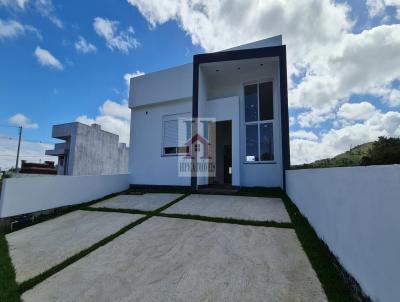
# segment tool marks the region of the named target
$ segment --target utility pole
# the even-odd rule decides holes
[[[19,138],[18,142],[17,155],[16,159],[15,172],[18,173],[18,165],[19,161],[20,147],[21,140],[22,134],[22,126],[19,126]]]

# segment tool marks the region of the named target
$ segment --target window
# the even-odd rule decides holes
[[[186,155],[189,151],[189,147],[181,144],[181,147],[179,144],[179,131],[180,131],[178,119],[181,118],[186,117],[186,115],[181,115],[177,115],[167,116],[163,117],[163,138],[162,155]],[[181,128],[181,131],[185,131],[184,133],[187,138],[191,136],[191,127],[185,127],[186,129]]]
[[[257,121],[258,119],[258,94],[257,90],[258,90],[257,84],[253,84],[255,85],[251,85],[245,86],[245,121],[248,122]]]
[[[260,83],[248,85],[244,87],[245,116],[246,138],[246,162],[270,161],[274,160],[273,126],[274,121],[273,102],[273,89],[272,82],[262,82]]]
[[[256,124],[248,124],[250,125],[246,125],[246,161],[258,161],[258,147],[259,143],[258,138],[258,125]]]

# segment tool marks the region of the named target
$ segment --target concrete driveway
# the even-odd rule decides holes
[[[266,227],[194,220],[189,217],[175,218],[150,216],[147,220],[55,274],[24,293],[22,297],[24,301],[186,301],[328,301],[319,281],[297,238],[294,230],[289,228]],[[272,213],[264,213],[263,217],[269,217],[268,220],[282,221],[282,215],[279,211],[275,219]],[[243,203],[252,208],[252,203],[248,197],[241,197],[236,199],[235,203]],[[222,208],[230,207],[224,199],[220,203]],[[187,197],[174,205],[184,204]],[[111,213],[117,215],[130,215],[132,214]],[[214,197],[204,195],[205,200]],[[216,202],[214,198],[213,207],[217,209]],[[218,211],[218,218],[224,212]],[[194,203],[195,209],[200,207]]]

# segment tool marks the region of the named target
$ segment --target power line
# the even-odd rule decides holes
[[[30,157],[28,158],[35,157],[52,157],[49,155],[20,155],[20,158],[25,157]],[[12,158],[16,157],[16,155],[0,154],[0,157],[14,157]]]
[[[20,141],[25,142],[32,142],[46,144],[52,144],[52,145],[56,143],[54,142],[48,142],[39,140],[23,139]],[[5,136],[0,136],[0,140],[1,139],[18,140],[18,138],[11,137]]]

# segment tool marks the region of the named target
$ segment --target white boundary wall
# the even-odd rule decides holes
[[[129,188],[129,174],[118,174],[116,175],[78,176],[61,176],[39,177],[11,178],[4,180],[1,193],[0,208],[0,218],[44,210],[87,202],[114,193],[122,191]]]
[[[385,302],[394,301],[400,301],[400,266],[399,262],[400,250],[400,165],[383,166],[353,167],[317,169],[291,170],[286,172],[287,188],[287,193],[300,210],[308,219],[320,237],[325,241],[347,271],[355,277],[365,292],[375,301]]]

